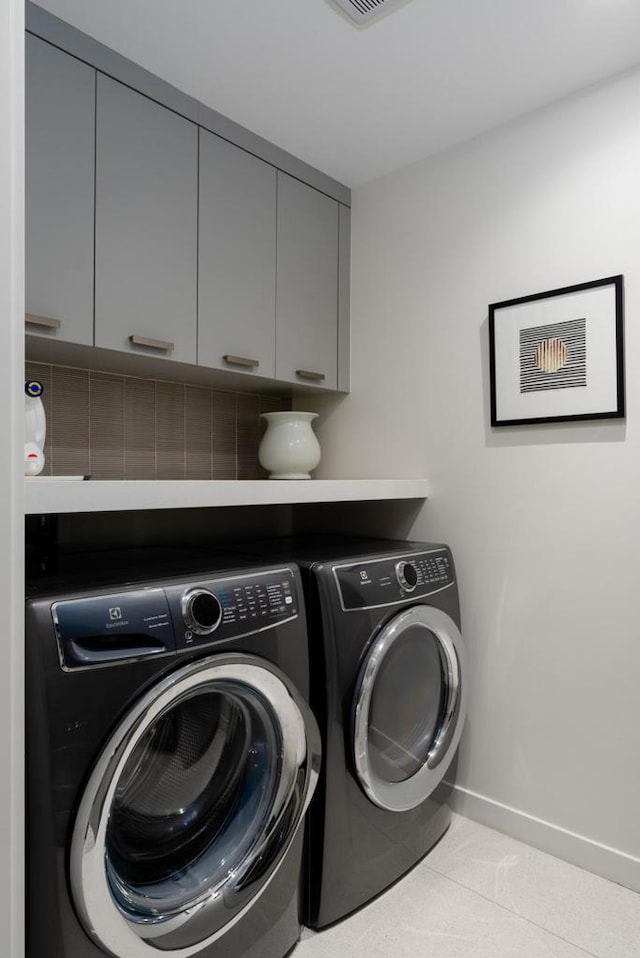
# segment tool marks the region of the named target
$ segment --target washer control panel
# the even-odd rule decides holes
[[[429,552],[364,561],[334,566],[333,570],[343,610],[347,611],[391,605],[407,599],[424,597],[454,584],[454,574],[450,555],[447,549],[438,549]]]
[[[182,649],[212,641],[222,641],[264,629],[290,619],[298,615],[294,576],[290,568],[273,572],[253,573],[247,576],[237,576],[200,582],[187,589],[172,586],[166,589],[175,624],[177,649]]]
[[[126,589],[121,591],[54,602],[51,607],[61,666],[66,669],[98,666],[121,661],[171,653],[195,646],[238,638],[273,627],[298,616],[295,576],[290,568],[227,577],[223,576],[186,583],[182,582]]]

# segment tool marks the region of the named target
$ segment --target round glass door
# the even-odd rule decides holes
[[[363,662],[356,686],[353,723],[354,762],[359,782],[370,799],[382,808],[395,811],[404,811],[417,806],[428,797],[441,780],[457,748],[464,720],[466,699],[465,650],[460,632],[451,618],[442,611],[426,606],[416,606],[394,617],[375,638]]]
[[[316,784],[320,758],[318,729],[306,705],[280,673],[249,657],[216,655],[178,670],[153,688],[117,728],[94,768],[81,803],[72,840],[71,879],[75,903],[88,932],[117,958],[142,958],[160,950],[180,958],[193,955],[222,935],[256,900],[275,873],[299,826]]]

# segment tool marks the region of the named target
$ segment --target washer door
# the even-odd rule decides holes
[[[387,810],[404,811],[416,807],[429,796],[442,779],[458,745],[466,712],[466,654],[461,634],[453,620],[440,610],[426,606],[415,606],[394,617],[375,638],[363,662],[356,687],[353,720],[353,742],[356,773],[365,792],[375,804]]]
[[[223,935],[256,900],[276,872],[299,827],[317,782],[320,758],[319,731],[308,708],[283,674],[257,658],[236,655],[209,656],[178,670],[154,686],[125,717],[108,741],[91,775],[82,798],[72,838],[70,865],[72,896],[86,930],[102,948],[117,958],[144,958],[161,953],[180,958],[193,955]]]

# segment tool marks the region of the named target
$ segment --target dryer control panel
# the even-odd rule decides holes
[[[343,610],[349,611],[373,608],[406,602],[408,598],[423,598],[454,584],[453,567],[448,549],[439,549],[433,551],[364,561],[334,566],[333,571]]]

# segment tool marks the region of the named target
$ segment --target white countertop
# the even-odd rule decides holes
[[[99,480],[79,481],[70,478],[36,477],[25,480],[25,514],[75,513],[135,510],[290,504],[330,502],[413,499],[427,499],[427,482],[423,479],[361,479],[261,480],[115,481]]]

